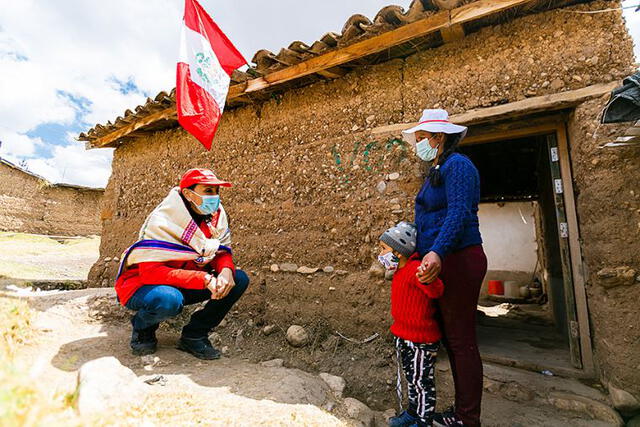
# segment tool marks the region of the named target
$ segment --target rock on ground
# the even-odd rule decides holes
[[[319,376],[325,381],[336,397],[342,397],[343,392],[346,386],[346,381],[342,377],[329,374],[330,373],[320,373]]]
[[[640,402],[630,393],[625,390],[616,387],[609,383],[608,388],[609,394],[614,407],[618,410],[624,414],[632,414],[636,412],[640,409]]]
[[[109,356],[90,361],[81,366],[78,372],[77,383],[77,397],[76,406],[81,415],[85,415],[102,413],[112,411],[125,406],[136,406],[142,404],[146,396],[148,389],[131,369],[123,366],[115,357]]]
[[[375,414],[368,406],[356,399],[352,398],[346,398],[343,403],[348,417],[358,422],[361,426],[368,427],[372,427],[374,423],[374,418]]]
[[[297,325],[293,325],[288,328],[286,335],[286,338],[290,345],[297,347],[302,347],[309,343],[309,336],[307,332],[304,327]]]
[[[273,360],[264,361],[260,363],[261,366],[270,368],[271,367],[275,367],[279,368],[284,366],[284,362],[283,359],[271,359]]]
[[[589,398],[568,393],[558,392],[552,392],[548,398],[549,403],[559,409],[589,414],[594,419],[603,421],[616,426],[624,426],[624,422],[617,412],[605,404]]]

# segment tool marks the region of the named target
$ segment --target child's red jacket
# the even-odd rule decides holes
[[[445,288],[440,278],[429,284],[423,284],[419,282],[416,276],[421,260],[418,254],[414,254],[409,260],[406,265],[395,272],[392,282],[391,299],[391,311],[394,322],[389,330],[397,337],[417,343],[435,343],[441,339],[441,331],[435,318],[436,310],[434,299],[441,297]]]
[[[141,287],[145,285],[169,285],[177,288],[196,289],[206,289],[205,276],[209,273],[219,273],[223,268],[228,267],[235,273],[235,268],[231,254],[227,252],[216,256],[208,265],[201,267],[192,261],[148,262],[144,262],[133,266],[122,274],[116,282],[115,287],[119,302],[124,306],[132,295]],[[201,221],[199,227],[209,239],[212,234],[206,221]]]

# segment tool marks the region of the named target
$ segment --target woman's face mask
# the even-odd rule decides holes
[[[387,253],[378,256],[378,258],[379,262],[383,265],[385,269],[389,271],[393,271],[397,269],[399,261],[398,257],[396,256],[391,252],[387,252]]]
[[[438,153],[439,144],[434,147],[430,146],[429,138],[426,137],[416,144],[416,153],[418,157],[424,161],[430,162],[434,160]]]

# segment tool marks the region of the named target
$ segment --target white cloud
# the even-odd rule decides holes
[[[26,135],[15,132],[3,127],[0,127],[0,137],[1,147],[3,151],[9,154],[10,160],[17,162],[20,158],[30,157],[34,155],[38,145],[44,145],[44,142],[39,138],[32,138]]]
[[[29,170],[44,177],[53,182],[59,182],[69,183],[91,187],[105,187],[111,172],[112,149],[85,150],[84,145],[75,141],[67,146],[56,146],[53,150],[53,155],[49,158],[37,158],[27,162]],[[69,138],[74,137],[69,134]]]

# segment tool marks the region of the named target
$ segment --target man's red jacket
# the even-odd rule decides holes
[[[235,274],[235,267],[230,253],[224,252],[213,259],[208,265],[201,267],[192,261],[146,262],[140,263],[131,267],[120,276],[116,282],[115,289],[120,302],[123,306],[139,288],[145,285],[167,285],[179,288],[192,289],[206,289],[205,276],[209,273],[218,273],[225,268],[230,268]],[[200,221],[199,226],[207,238],[211,238],[212,234],[206,221]]]

